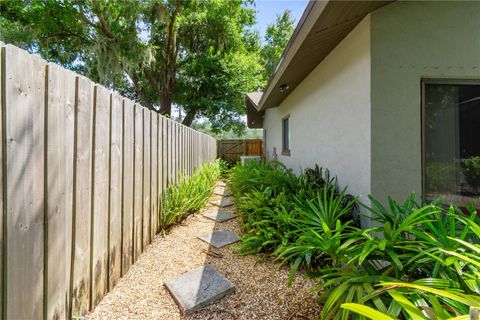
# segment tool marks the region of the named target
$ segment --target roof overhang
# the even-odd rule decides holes
[[[365,16],[377,9],[393,1],[310,1],[307,6],[272,76],[257,106],[257,111],[278,106],[311,72],[354,28]]]
[[[253,92],[247,94],[245,99],[247,115],[247,126],[250,128],[263,128],[263,119],[265,111],[258,111],[258,103],[263,93],[261,92]]]

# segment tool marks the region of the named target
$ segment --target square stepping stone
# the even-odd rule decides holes
[[[230,199],[223,199],[219,200],[211,201],[210,203],[219,207],[227,207],[232,205],[235,203]]]
[[[206,212],[203,216],[210,219],[218,222],[222,222],[230,220],[236,217],[236,215],[229,211],[223,210],[216,210],[214,211]]]
[[[229,190],[222,187],[218,187],[220,188],[215,188],[214,192],[216,195],[225,196],[231,196],[232,194],[233,193]]]
[[[221,187],[225,187],[226,185],[227,184],[223,181],[218,181],[217,184],[217,186]]]
[[[200,236],[198,238],[210,244],[214,247],[218,249],[223,247],[234,243],[239,241],[241,239],[233,233],[232,233],[228,231],[220,230],[218,230],[214,231],[214,232]]]
[[[235,292],[235,285],[224,276],[209,265],[206,265],[184,274],[174,279],[169,280],[164,284],[178,305],[181,311],[185,315],[192,314],[192,313],[213,302],[220,299],[229,294]]]

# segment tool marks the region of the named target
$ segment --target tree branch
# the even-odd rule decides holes
[[[105,20],[103,16],[98,16],[99,20],[99,25],[100,29],[112,42],[116,42],[117,40],[116,36],[111,32],[107,25]]]
[[[46,38],[65,37],[70,36],[78,38],[88,43],[92,44],[94,43],[92,39],[85,37],[75,32],[67,30],[63,30],[63,31],[46,35],[45,38]]]
[[[78,18],[83,21],[85,22],[90,26],[102,32],[110,41],[115,42],[117,41],[117,37],[110,31],[103,16],[97,15],[99,22],[98,24],[93,22],[89,19],[87,18],[83,12],[82,7],[80,7],[80,11],[78,13]]]

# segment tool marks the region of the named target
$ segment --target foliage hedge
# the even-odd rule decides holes
[[[480,308],[480,227],[478,214],[474,207],[460,209],[453,205],[445,206],[440,199],[431,203],[418,203],[414,193],[403,204],[389,198],[386,205],[369,196],[371,205],[366,205],[338,188],[336,178],[332,178],[320,168],[308,169],[296,176],[279,162],[248,163],[244,165],[238,165],[231,170],[229,182],[234,195],[244,231],[240,248],[243,255],[261,252],[272,255],[280,266],[286,264],[291,267],[290,283],[300,268],[317,281],[316,289],[319,293],[319,302],[324,306],[319,319],[447,319],[467,315],[471,306]],[[370,212],[378,227],[361,229],[356,218],[360,205]]]

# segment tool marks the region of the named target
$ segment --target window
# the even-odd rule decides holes
[[[423,84],[423,187],[426,198],[431,200],[440,196],[444,197],[448,203],[454,203],[461,206],[473,203],[479,208],[480,204],[480,81],[455,81],[425,80]]]
[[[288,115],[282,119],[282,155],[285,155],[290,156],[290,141],[289,122],[289,115]]]

